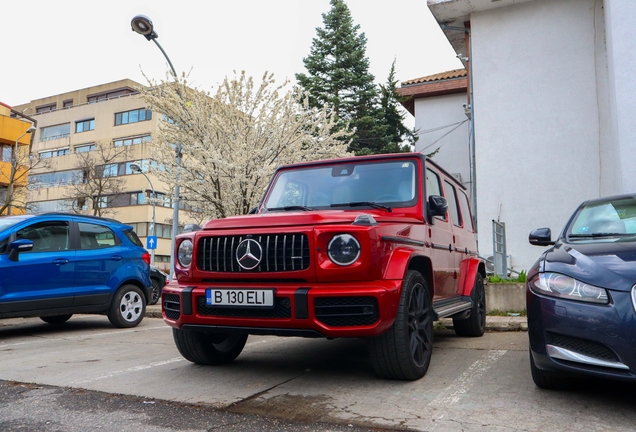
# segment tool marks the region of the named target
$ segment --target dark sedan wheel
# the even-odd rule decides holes
[[[173,328],[173,338],[178,349],[184,358],[194,363],[204,365],[218,365],[228,363],[232,361],[242,352],[248,337],[247,335],[229,334],[209,334],[201,332]]]
[[[108,317],[112,325],[116,327],[123,328],[135,327],[141,322],[144,316],[146,304],[145,303],[145,298],[141,290],[137,286],[131,285],[123,285],[116,293],[108,311]]]
[[[60,325],[64,323],[69,320],[72,316],[72,314],[68,314],[66,315],[50,316],[46,316],[40,317],[41,320],[47,323],[54,325]]]
[[[160,282],[156,279],[151,279],[152,284],[151,291],[151,295],[150,300],[148,304],[152,305],[156,304],[159,300],[161,296],[162,286],[161,288]]]
[[[398,311],[394,324],[388,331],[377,337],[369,339],[369,351],[372,365],[376,373],[383,378],[407,380],[415,380],[424,376],[429,366],[432,352],[433,326],[431,298],[426,281],[420,273],[416,271],[409,270],[404,278]]]
[[[485,331],[486,317],[486,304],[484,284],[483,279],[481,274],[477,273],[476,276],[474,286],[471,295],[472,306],[470,310],[470,314],[468,318],[460,319],[453,318],[453,324],[455,332],[458,336],[479,337],[483,335]]]

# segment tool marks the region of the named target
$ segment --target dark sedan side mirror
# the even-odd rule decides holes
[[[547,246],[554,245],[556,242],[551,240],[551,232],[550,228],[540,228],[532,231],[529,235],[529,243],[533,245],[540,246]]]
[[[18,261],[19,253],[24,252],[31,251],[34,246],[33,240],[23,239],[12,241],[9,246],[10,252],[8,258],[10,260],[16,262]]]
[[[430,223],[433,224],[435,216],[445,216],[447,212],[448,208],[448,202],[444,197],[436,195],[430,195],[428,198],[428,218]]]

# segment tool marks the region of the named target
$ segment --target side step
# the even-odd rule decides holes
[[[434,303],[433,308],[437,316],[436,319],[445,318],[459,313],[467,310],[472,307],[472,303],[469,296],[464,297],[459,297],[451,299],[441,301]]]

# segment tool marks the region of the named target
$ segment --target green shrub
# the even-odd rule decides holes
[[[527,275],[525,270],[522,270],[520,274],[515,278],[502,278],[497,275],[492,275],[488,277],[488,282],[491,283],[525,283],[527,280]]]

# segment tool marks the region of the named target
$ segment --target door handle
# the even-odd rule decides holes
[[[70,261],[67,259],[55,259],[52,264],[59,265],[57,266],[66,264]]]
[[[124,258],[122,256],[118,256],[116,255],[117,256],[112,256],[110,259],[114,261],[120,261]]]

